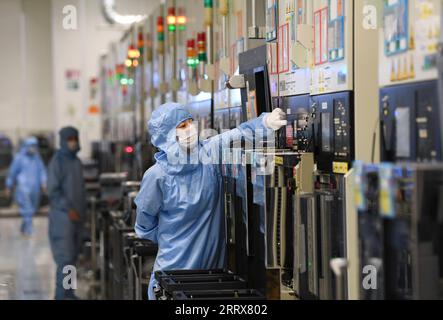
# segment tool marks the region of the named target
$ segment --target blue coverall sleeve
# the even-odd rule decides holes
[[[6,188],[11,189],[16,184],[16,180],[19,173],[20,173],[21,167],[21,162],[19,156],[16,156],[13,161],[10,167],[7,179],[6,180]]]
[[[244,138],[248,143],[252,143],[257,134],[258,135],[263,138],[268,137],[275,132],[265,127],[263,123],[263,119],[266,114],[265,112],[258,118],[247,122],[240,125],[239,127],[221,134],[213,137],[205,141],[204,146],[207,150],[216,150],[220,151],[220,148],[229,147],[232,141],[240,141]]]
[[[155,166],[148,170],[143,179],[140,191],[135,200],[135,203],[137,207],[137,215],[135,227],[135,231],[140,238],[149,240],[155,243],[158,243],[158,217],[162,208],[163,198],[163,193],[161,187],[161,181],[158,176],[158,168]]]
[[[40,175],[40,186],[43,187],[47,187],[47,174],[45,166],[42,160],[40,159],[39,158],[39,163],[40,171],[39,169]]]
[[[51,162],[48,169],[48,194],[52,208],[58,210],[67,212],[73,207],[69,202],[64,192],[63,187],[63,182],[64,178],[63,175],[60,161],[58,159],[54,158]]]
[[[200,159],[202,154],[206,156],[206,161],[210,160],[212,164],[218,163],[219,165],[222,161],[223,148],[230,148],[232,142],[239,142],[244,139],[248,147],[252,149],[254,141],[260,144],[274,136],[274,131],[266,127],[263,123],[263,118],[268,114],[264,113],[258,118],[242,124],[239,127],[213,137],[204,142],[202,147],[204,148],[203,153],[200,153]],[[221,170],[220,166],[213,166],[219,174],[221,174]],[[255,145],[258,149],[260,145]]]

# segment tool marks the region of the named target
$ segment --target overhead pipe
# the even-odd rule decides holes
[[[146,48],[147,48],[146,44],[147,40],[146,35],[144,31],[144,27],[140,26],[138,29],[137,40],[137,45],[141,55],[140,63],[141,73],[142,73],[140,86],[137,89],[141,95],[140,107],[139,122],[140,129],[137,143],[138,142],[143,142],[145,137],[145,129],[146,107],[146,100],[147,94],[145,89],[146,85],[145,72],[145,66],[147,63],[147,52]]]
[[[438,82],[439,105],[440,123],[443,123],[443,32],[440,31],[440,37],[438,47],[437,60]],[[443,0],[442,2],[441,0],[442,4],[440,7],[441,11],[440,14],[440,30],[443,30]],[[443,129],[441,130],[440,131],[440,139],[443,140]]]
[[[215,112],[214,97],[214,78],[215,74],[214,69],[214,50],[213,27],[213,17],[214,13],[213,8],[213,0],[204,0],[205,16],[206,34],[207,56],[206,75],[207,79],[204,79],[203,82],[207,81],[209,84],[211,95],[211,128],[214,129]],[[208,91],[206,87],[204,91]]]
[[[252,27],[255,28],[257,27],[256,20],[256,0],[252,0]]]
[[[228,0],[220,0],[219,14],[222,16],[222,40],[223,56],[227,58],[228,52],[227,46],[228,40],[227,41],[228,34],[227,23],[227,19],[229,12],[229,7]]]
[[[165,19],[166,1],[162,1],[160,7],[160,15],[158,18],[158,26],[161,25],[163,26],[163,40],[158,42],[158,49],[160,69],[160,86],[161,102],[162,104],[166,103],[166,96],[168,89],[168,84],[166,81],[166,61],[165,56],[166,52],[165,35],[166,24]]]
[[[213,0],[204,0],[204,8],[205,12],[204,21],[206,35],[205,36],[206,53],[205,60],[200,62],[201,69],[200,71],[201,75],[200,84],[200,89],[205,92],[212,92],[213,88],[214,72],[214,68],[213,35],[213,17],[214,13],[213,8]]]
[[[252,0],[251,6],[252,16],[252,26],[250,26],[248,31],[250,40],[251,39],[264,39],[263,32],[264,34],[264,27],[260,26],[257,26],[257,17],[256,19],[257,11],[257,7],[256,0]]]
[[[228,0],[220,0],[219,14],[222,16],[222,49],[223,51],[222,56],[220,60],[220,68],[222,72],[226,75],[229,75],[230,68],[230,64],[228,44],[228,25],[229,5]]]
[[[178,91],[181,85],[178,83],[177,68],[177,34],[176,36],[177,30],[177,17],[176,0],[171,0],[171,7],[168,8],[167,21],[169,35],[169,39],[168,43],[170,48],[170,52],[172,61],[172,77],[171,81],[172,97],[173,101],[177,101]]]

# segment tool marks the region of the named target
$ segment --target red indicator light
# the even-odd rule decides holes
[[[128,147],[125,147],[125,153],[130,154],[134,152],[134,148],[130,146],[126,146]]]

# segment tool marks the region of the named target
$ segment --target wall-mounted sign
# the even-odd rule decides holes
[[[70,91],[78,91],[80,87],[80,71],[78,70],[67,70],[65,74],[67,89]]]

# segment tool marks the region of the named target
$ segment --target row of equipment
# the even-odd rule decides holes
[[[275,141],[268,141],[262,145],[248,145],[243,141],[232,141],[231,147],[224,151],[222,164],[227,256],[228,263],[225,270],[161,270],[154,275],[160,286],[156,294],[159,299],[193,300],[204,299],[282,299],[321,300],[344,299],[443,299],[443,208],[440,203],[442,178],[443,66],[441,47],[442,4],[440,0],[355,1],[345,0],[241,0],[233,1],[167,0],[143,21],[132,26],[102,59],[103,141],[94,148],[103,172],[124,172],[101,176],[101,196],[95,207],[95,220],[102,298],[143,298],[155,254],[155,245],[135,238],[133,231],[134,217],[133,199],[138,185],[125,180],[139,181],[144,171],[152,165],[154,150],[146,133],[146,122],[155,108],[166,102],[176,101],[188,106],[201,130],[213,129],[219,133],[278,108],[287,113],[288,124],[276,133]],[[368,20],[372,9],[381,16],[382,23],[377,30],[366,25],[381,23],[380,19]]]

